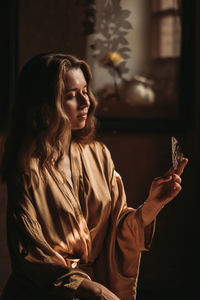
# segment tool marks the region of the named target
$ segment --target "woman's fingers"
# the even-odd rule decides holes
[[[173,186],[173,190],[175,190],[179,192],[182,188],[180,184],[181,183],[179,183],[175,181],[174,180]]]
[[[181,190],[181,177],[180,177],[184,170],[184,169],[188,162],[188,159],[184,158],[182,158],[181,162],[177,170],[172,169],[171,167],[164,175],[164,176],[154,178],[153,182],[152,183],[149,195],[149,199],[153,199],[152,201],[156,203],[161,203],[165,205],[177,196]]]
[[[182,179],[181,178],[178,174],[174,173],[172,176],[175,183],[176,182],[179,184],[181,184]]]
[[[172,166],[166,173],[164,173],[163,177],[167,177],[173,174],[174,172],[174,170]]]
[[[154,179],[154,183],[158,185],[160,185],[164,183],[168,183],[168,182],[172,181],[175,185],[177,188],[177,184],[180,185],[182,180],[180,176],[178,174],[174,173],[174,174],[167,176],[158,177]]]
[[[179,176],[183,173],[184,169],[188,162],[188,159],[186,158],[182,158],[178,168],[175,170],[175,173],[179,175]]]
[[[171,167],[166,173],[165,172],[163,176],[155,178],[155,180],[162,180],[162,182],[170,180],[170,176],[176,174],[180,177],[184,170],[184,169],[188,162],[188,159],[183,157],[181,160],[181,161],[178,168],[175,171],[173,167]]]
[[[159,185],[160,184],[171,181],[173,177],[172,175],[167,175],[169,176],[163,176],[154,178],[154,180],[153,181]]]

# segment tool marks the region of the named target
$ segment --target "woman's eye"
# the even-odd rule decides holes
[[[65,94],[65,99],[68,100],[75,98],[74,97],[74,95],[72,94],[67,94],[66,96]]]
[[[84,95],[88,95],[88,91],[86,90],[84,90],[83,93]]]

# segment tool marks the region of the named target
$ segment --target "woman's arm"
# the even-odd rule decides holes
[[[102,299],[107,300],[119,300],[119,298],[115,295],[112,292],[102,285],[94,281],[84,279],[77,290],[76,295],[78,297],[80,297],[86,299],[98,300]]]
[[[75,293],[82,280],[89,277],[86,273],[80,270],[69,268],[63,256],[53,248],[44,235],[44,232],[38,218],[34,203],[34,197],[32,191],[32,186],[26,177],[23,177],[18,185],[14,180],[10,180],[8,186],[8,217],[7,221],[8,241],[9,248],[12,260],[13,272],[19,274],[24,282],[31,282],[35,287],[45,289],[47,288],[49,292],[57,296],[65,296],[69,299],[73,299]]]
[[[149,195],[147,199],[144,203],[142,209],[142,216],[144,224],[144,226],[146,226],[151,223],[156,216],[163,207],[177,196],[181,190],[181,177],[180,177],[184,170],[184,169],[188,162],[188,159],[184,158],[182,158],[180,165],[177,170],[172,169],[171,167],[167,173],[163,176],[155,178],[152,183],[150,188]]]

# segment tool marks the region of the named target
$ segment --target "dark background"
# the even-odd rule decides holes
[[[199,239],[199,152],[200,148],[199,109],[199,59],[200,47],[199,43],[200,31],[200,2],[196,0],[183,1],[183,42],[180,96],[181,110],[181,119],[175,122],[167,120],[160,123],[155,120],[126,123],[124,128],[117,123],[99,121],[100,126],[98,136],[110,149],[117,171],[121,174],[126,190],[129,206],[137,207],[146,199],[152,179],[163,174],[171,166],[170,137],[174,135],[179,138],[185,156],[190,159],[183,176],[183,189],[177,198],[161,211],[157,219],[157,227],[151,250],[142,254],[138,293],[138,299],[196,299],[196,292],[198,287],[199,255],[198,251]],[[73,5],[78,1],[52,0],[35,1],[31,0],[16,0],[10,1],[2,0],[0,10],[2,24],[0,28],[1,36],[1,81],[0,104],[0,135],[2,142],[6,133],[9,110],[13,102],[17,74],[25,62],[34,55],[46,51],[54,51],[74,54],[81,58],[85,58],[86,44],[86,37],[82,31],[83,10],[81,6]],[[0,289],[1,291],[10,273],[10,263],[6,243],[6,229],[5,225],[6,203],[6,186],[0,185]],[[0,154],[4,150],[1,145]]]

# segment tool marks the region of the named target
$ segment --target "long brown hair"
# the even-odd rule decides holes
[[[94,96],[91,91],[90,84],[92,78],[90,68],[86,62],[71,55],[48,53],[44,53],[36,56],[26,63],[19,75],[17,89],[15,105],[13,110],[11,126],[8,136],[2,161],[2,177],[6,179],[10,171],[28,171],[30,164],[30,160],[34,157],[39,159],[39,163],[40,169],[43,169],[45,164],[54,162],[56,169],[63,156],[64,152],[62,140],[69,138],[81,143],[89,143],[93,139],[95,128],[94,114],[96,106],[96,102]],[[80,68],[84,74],[88,87],[88,93],[91,104],[89,110],[86,124],[83,129],[72,132],[69,120],[62,107],[62,101],[64,86],[64,80],[66,72],[74,68]]]

